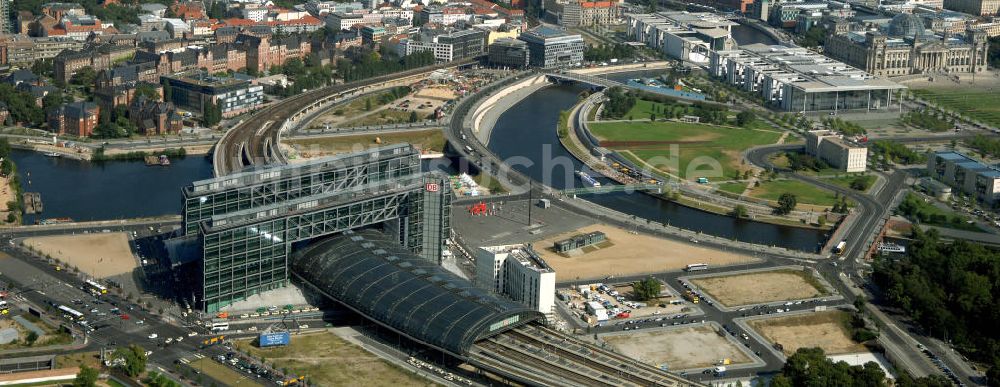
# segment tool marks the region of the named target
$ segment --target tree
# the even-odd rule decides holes
[[[731,216],[738,218],[744,218],[748,217],[748,211],[746,207],[743,204],[739,204],[735,206],[731,212]]]
[[[36,332],[32,331],[30,331],[26,337],[26,342],[28,346],[31,346],[38,340],[39,336]]]
[[[119,347],[115,352],[115,356],[123,359],[122,371],[132,378],[137,377],[145,370],[147,360],[144,349],[134,344],[132,344],[127,347]]]
[[[46,113],[50,113],[54,111],[60,107],[64,102],[64,100],[62,92],[58,90],[49,93],[44,96],[42,100],[43,104],[43,109]]]
[[[73,383],[73,387],[93,387],[95,386],[99,376],[98,370],[88,367],[85,365],[80,367],[80,369]]]
[[[168,81],[164,80],[162,84],[163,90],[163,97],[164,101],[171,102],[172,100],[172,88]]]
[[[367,98],[365,101],[365,107],[364,107],[366,111],[371,111],[372,107],[372,102],[370,98]]]
[[[749,111],[742,111],[736,115],[737,125],[741,127],[745,127],[751,124],[756,120],[756,116],[753,112]]]
[[[863,311],[866,303],[867,302],[865,297],[863,296],[858,296],[854,301],[853,303],[854,307],[860,311]]]
[[[96,78],[96,72],[93,68],[89,66],[85,66],[77,70],[72,76],[70,80],[71,84],[82,86],[88,89],[93,86]]]
[[[206,126],[211,127],[215,126],[220,122],[222,118],[221,114],[221,110],[217,104],[213,101],[208,101],[204,104],[203,113],[203,121]]]
[[[995,361],[993,365],[986,371],[986,376],[988,384],[990,387],[1000,386],[1000,361]]]
[[[661,286],[660,281],[652,277],[647,278],[633,283],[633,292],[636,299],[640,301],[643,301],[655,298],[659,296],[661,291]]]
[[[212,5],[208,11],[208,17],[215,19],[224,19],[226,16],[226,1],[216,0],[212,2]]]
[[[136,91],[136,96],[142,95],[153,101],[161,101],[161,96],[154,86],[147,83],[142,83],[137,86]]]
[[[409,117],[409,122],[412,123],[416,123],[418,120],[418,116],[416,112],[417,111],[411,111]]]
[[[778,201],[778,208],[774,211],[778,214],[782,215],[789,214],[795,207],[797,203],[797,198],[795,194],[789,193],[784,193],[779,196]]]
[[[867,190],[870,184],[870,180],[867,176],[861,175],[863,176],[858,176],[853,179],[850,184],[850,188],[855,190],[862,191]]]

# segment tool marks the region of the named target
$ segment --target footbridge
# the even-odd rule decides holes
[[[289,261],[292,276],[307,287],[339,303],[397,334],[440,351],[509,381],[534,386],[693,386],[697,384],[624,356],[610,352],[545,327],[545,318],[542,313],[494,295],[449,272],[435,263],[425,259],[398,245],[394,237],[370,229],[346,232],[317,242],[294,254]]]
[[[627,85],[623,83],[615,80],[600,77],[569,72],[553,72],[545,72],[545,74],[549,80],[557,82],[573,82],[584,83],[600,87],[601,88],[608,88],[617,86],[624,87]]]
[[[644,191],[656,193],[662,193],[663,184],[614,184],[612,185],[605,185],[593,187],[586,187],[566,189],[560,191],[564,194],[571,195],[592,194],[618,192],[631,192]]]

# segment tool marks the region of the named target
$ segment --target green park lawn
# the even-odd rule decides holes
[[[835,193],[830,191],[825,190],[807,183],[796,180],[775,180],[771,181],[762,181],[759,186],[753,188],[749,196],[757,198],[776,201],[783,193],[791,193],[795,195],[798,204],[809,204],[823,206],[833,206],[837,201]]]
[[[653,163],[661,172],[692,180],[702,176],[710,179],[731,178],[740,170],[740,152],[750,147],[775,143],[782,136],[778,131],[744,129],[702,124],[671,122],[612,122],[590,123],[590,129],[608,148],[620,151],[628,157]],[[713,168],[716,161],[721,168],[721,175]],[[677,156],[677,165],[672,165],[669,160]],[[677,147],[678,154],[672,154],[671,147]],[[692,161],[696,161],[695,168],[689,171]]]
[[[718,184],[718,190],[739,195],[744,192],[747,186],[747,182],[729,182],[723,183]]]
[[[850,174],[852,175],[847,175],[824,177],[823,180],[844,188],[852,188],[851,184],[855,179],[859,177],[863,178],[866,183],[866,187],[868,187],[861,192],[866,192],[871,189],[872,186],[876,179],[875,175],[860,175]]]
[[[991,88],[969,88],[926,89],[916,89],[911,92],[924,99],[935,102],[943,107],[960,112],[967,116],[993,126],[1000,126],[1000,91],[996,91]]]

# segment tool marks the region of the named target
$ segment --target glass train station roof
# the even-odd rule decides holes
[[[290,261],[291,272],[327,296],[333,298],[359,313],[419,342],[459,355],[464,355],[475,342],[528,322],[545,319],[542,314],[527,307],[501,298],[491,292],[475,287],[468,281],[449,272],[435,263],[420,257],[401,246],[392,238],[373,229],[347,232],[315,243],[294,254]]]

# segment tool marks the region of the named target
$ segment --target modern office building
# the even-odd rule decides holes
[[[759,94],[767,105],[786,111],[797,112],[853,110],[887,110],[894,106],[899,107],[898,98],[892,94],[905,86],[883,79],[801,47],[788,47],[777,45],[753,44],[742,46],[737,50],[711,51],[709,70],[712,75],[728,83],[747,91]]]
[[[488,51],[488,61],[491,65],[515,68],[524,68],[529,66],[529,54],[526,42],[517,39],[507,38],[499,38],[490,45]]]
[[[927,171],[929,176],[967,195],[974,197],[979,202],[992,205],[1000,198],[1000,169],[960,153],[951,151],[929,153]]]
[[[531,245],[512,245],[481,247],[476,252],[476,285],[482,288],[504,296],[514,301],[519,302],[535,310],[548,316],[554,314],[555,280],[556,274],[530,246]]]
[[[526,42],[529,53],[529,62],[531,66],[547,68],[580,65],[583,61],[583,55],[585,44],[580,34],[569,34],[564,31],[548,27],[542,26],[523,33],[517,38]]]
[[[196,239],[201,253],[201,292],[199,303],[204,310],[213,311],[257,293],[286,286],[288,281],[287,260],[293,244],[353,229],[378,227],[405,248],[439,265],[445,240],[450,234],[450,211],[451,193],[446,176],[435,173],[420,173],[419,152],[407,143],[295,164],[239,173],[196,182],[184,189],[184,238]]]
[[[708,52],[714,50],[728,50],[736,47],[736,43],[731,36],[732,27],[738,24],[718,15],[706,13],[675,12],[671,11],[648,14],[625,14],[628,28],[628,35],[632,40],[644,43],[649,47],[663,52],[672,58],[701,63],[708,63]]]
[[[178,106],[204,113],[205,106],[209,103],[213,103],[221,109],[222,116],[227,118],[251,111],[263,103],[263,86],[254,85],[249,81],[228,77],[217,77],[201,71],[195,71],[171,76],[165,76],[161,78],[171,89],[171,102]]]
[[[846,140],[839,134],[826,130],[813,130],[806,133],[807,146],[806,149],[808,153],[820,159],[837,168],[849,173],[866,171],[867,165],[867,158],[868,148],[852,141]]]
[[[11,7],[12,3],[12,0],[0,0],[0,33],[8,33],[17,32],[12,26],[12,11]]]
[[[435,33],[435,31],[425,31],[412,37],[400,40],[395,49],[400,56],[409,55],[417,52],[432,51],[437,62],[447,62],[475,57],[484,53],[486,32],[476,29],[469,29],[443,33]]]

